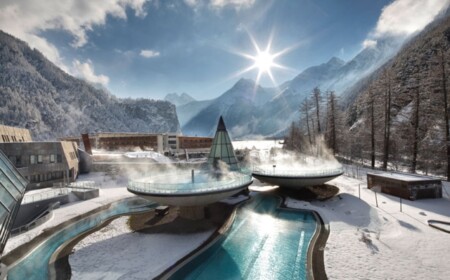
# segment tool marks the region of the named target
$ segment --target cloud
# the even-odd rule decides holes
[[[92,61],[88,60],[85,62],[81,62],[78,60],[74,60],[72,64],[71,73],[75,76],[83,79],[89,82],[96,84],[100,84],[106,87],[109,82],[109,77],[106,76],[101,74],[97,76],[94,72],[94,69],[92,65]]]
[[[213,9],[221,9],[227,7],[231,7],[237,10],[241,9],[242,8],[248,8],[252,6],[255,2],[255,0],[184,0],[185,3],[196,10],[199,8],[206,6]]]
[[[405,37],[421,30],[428,24],[434,20],[437,15],[449,6],[450,0],[395,0],[394,2],[384,7],[372,35],[375,38],[380,38],[388,36],[403,36]]]
[[[211,0],[210,3],[211,6],[215,8],[222,8],[228,6],[233,7],[237,9],[244,8],[248,8],[254,4],[255,2],[255,0]]]
[[[71,45],[76,48],[84,46],[88,41],[87,31],[92,31],[95,26],[104,25],[108,16],[124,19],[126,19],[126,9],[129,8],[133,10],[135,15],[139,17],[145,17],[146,13],[144,9],[144,4],[149,0],[113,0],[103,1],[81,0],[48,0],[44,1],[24,0],[2,0],[0,3],[0,29],[1,29],[27,42],[31,47],[36,48],[42,52],[46,57],[59,66],[64,68],[58,49],[39,34],[48,30],[63,30],[70,33],[74,38]]]
[[[377,41],[375,40],[369,39],[365,39],[367,40],[364,40],[362,44],[363,48],[371,48],[376,47],[377,43]]]
[[[149,58],[156,57],[160,56],[160,52],[151,50],[149,49],[144,49],[140,51],[140,55],[146,58]]]

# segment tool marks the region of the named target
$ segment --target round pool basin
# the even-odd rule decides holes
[[[303,171],[283,170],[271,170],[269,169],[255,168],[252,173],[253,177],[263,182],[273,185],[277,185],[281,187],[289,188],[294,189],[298,189],[313,186],[322,185],[327,182],[343,174],[342,168],[331,169],[316,171],[309,171],[301,172]]]
[[[137,180],[130,180],[128,187],[129,191],[141,197],[158,203],[163,205],[180,206],[197,206],[210,204],[226,198],[246,189],[253,181],[251,175],[233,171],[225,173],[227,175],[210,172],[199,172],[195,174],[193,182],[188,173],[183,174],[177,173],[169,173]]]

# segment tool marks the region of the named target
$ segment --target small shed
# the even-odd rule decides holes
[[[376,187],[380,188],[381,192],[403,198],[412,200],[424,198],[442,198],[442,183],[440,179],[426,176],[422,176],[410,174],[394,173],[381,173],[377,174],[371,173],[367,173],[367,184],[369,189]]]

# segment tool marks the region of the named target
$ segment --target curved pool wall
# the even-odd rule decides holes
[[[317,229],[317,220],[312,212],[279,208],[280,198],[273,196],[259,195],[238,210],[231,229],[211,246],[199,254],[170,276],[170,279],[209,279],[213,278],[222,279],[307,279],[312,272],[307,270],[307,258],[309,245]]]
[[[254,168],[252,172],[253,177],[263,182],[270,184],[288,188],[297,189],[310,186],[321,185],[343,174],[343,169],[339,168],[318,170],[295,170],[273,169],[268,168],[264,169],[260,168]]]
[[[63,229],[56,232],[40,244],[23,258],[8,268],[7,280],[16,280],[49,279],[49,261],[51,257],[58,248],[67,241],[72,239],[85,232],[101,224],[106,220],[116,216],[141,212],[154,208],[157,204],[149,204],[148,201],[141,199],[130,199],[114,203],[107,209],[89,216],[69,225]]]
[[[171,173],[135,180],[130,180],[127,188],[129,192],[133,193],[143,198],[166,205],[179,206],[194,206],[205,205],[213,203],[235,194],[247,188],[253,181],[252,174],[234,171],[224,173],[208,171],[196,171],[192,170],[192,172],[179,174]]]

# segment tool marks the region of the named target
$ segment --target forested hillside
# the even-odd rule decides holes
[[[29,128],[35,139],[54,139],[58,137],[69,135],[76,135],[82,132],[111,131],[130,132],[175,132],[180,130],[174,104],[164,101],[157,101],[146,99],[119,99],[105,90],[96,88],[85,81],[72,77],[47,60],[39,51],[32,49],[25,43],[5,33],[0,31],[0,123],[7,125]]]
[[[303,103],[301,108],[302,116],[299,126],[291,126],[291,135],[297,135],[303,140],[287,142],[294,148],[306,149],[319,133],[324,134],[327,142],[337,155],[385,169],[395,169],[447,175],[447,155],[449,139],[448,130],[448,87],[450,72],[450,17],[447,15],[432,24],[403,47],[401,51],[392,59],[341,97],[341,107],[335,95],[329,92],[312,95],[308,101]],[[342,103],[345,107],[342,111]]]

